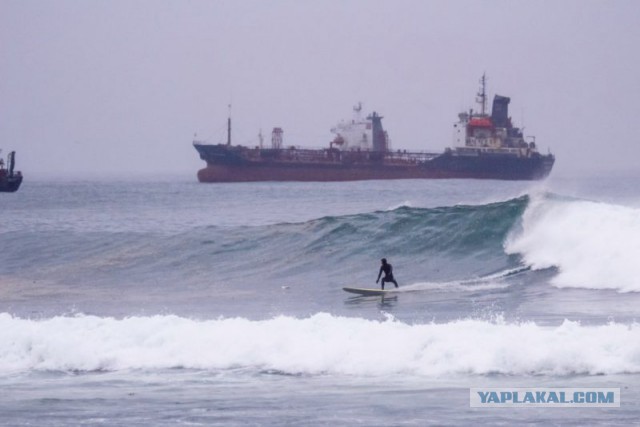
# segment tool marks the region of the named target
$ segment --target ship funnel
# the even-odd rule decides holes
[[[508,127],[508,106],[510,102],[510,98],[498,95],[495,95],[493,102],[491,118],[494,126],[504,128]]]
[[[388,150],[387,137],[381,122],[383,117],[378,115],[375,111],[368,117],[372,122],[372,128],[373,150],[374,151],[386,152]]]
[[[9,153],[9,168],[8,172],[9,176],[13,176],[14,172],[15,164],[15,151],[13,151]]]

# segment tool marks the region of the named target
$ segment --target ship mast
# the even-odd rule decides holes
[[[486,105],[487,101],[486,90],[486,75],[484,72],[480,80],[481,85],[480,92],[478,92],[476,101],[481,104],[481,115],[484,116],[486,115]]]
[[[231,144],[231,106],[229,103],[228,108],[229,110],[227,128],[227,145],[230,146]]]

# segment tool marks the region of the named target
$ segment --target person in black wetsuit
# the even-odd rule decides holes
[[[387,262],[386,257],[381,260],[381,265],[376,283],[378,283],[383,272],[384,272],[384,276],[382,279],[381,285],[383,290],[386,282],[394,283],[395,287],[398,288],[398,284],[394,278],[393,274],[392,265]]]

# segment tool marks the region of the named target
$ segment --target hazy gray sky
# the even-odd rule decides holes
[[[556,174],[617,168],[637,169],[640,156],[640,48],[640,0],[574,1],[396,1],[353,0],[325,1],[0,0],[0,144],[3,154],[16,149],[18,166],[26,175],[64,174],[161,173],[193,175],[204,165],[191,145],[194,134],[215,143],[223,141],[228,105],[232,104],[235,143],[256,144],[260,128],[266,136],[274,126],[284,127],[285,145],[323,147],[333,138],[328,130],[342,118],[351,118],[352,106],[362,101],[365,111],[379,111],[394,148],[439,151],[451,144],[453,124],[459,111],[473,107],[480,75],[487,72],[489,94],[511,96],[510,112],[516,125],[525,125],[525,135],[535,135],[540,149],[557,154]]]

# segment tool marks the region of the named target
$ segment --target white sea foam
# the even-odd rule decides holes
[[[640,292],[640,209],[609,204],[584,201],[555,200],[545,197],[533,197],[523,217],[522,232],[517,232],[508,239],[504,248],[510,253],[521,253],[527,263],[536,269],[552,267],[558,267],[559,273],[551,282],[558,287],[577,287],[597,289],[613,289],[624,292]]]
[[[531,270],[530,267],[517,267],[496,272],[485,276],[464,280],[441,282],[418,282],[403,286],[396,291],[401,292],[426,291],[432,291],[439,290],[447,292],[469,292],[486,291],[498,289],[504,289],[511,286],[501,279]]]
[[[13,317],[5,313],[0,315],[0,373],[28,372],[34,370],[88,371],[104,370],[187,368],[212,370],[238,368],[308,374],[359,375],[369,376],[405,374],[422,376],[504,374],[546,375],[640,373],[640,325],[609,324],[598,326],[585,326],[569,321],[554,327],[545,327],[532,323],[507,323],[503,321],[461,320],[443,324],[406,324],[390,318],[380,321],[340,317],[321,313],[307,318],[277,317],[271,320],[253,321],[241,318],[201,321],[173,316],[133,317],[120,320],[90,316],[60,317],[37,321]]]
[[[507,283],[501,283],[496,281],[477,279],[479,280],[440,282],[419,282],[404,286],[402,286],[397,292],[430,291],[459,292],[469,292],[488,291],[498,289],[503,289],[509,286]]]

